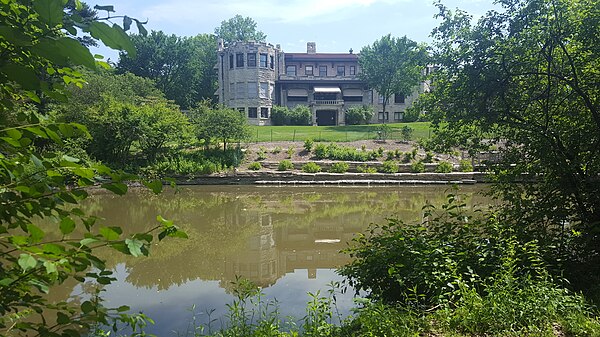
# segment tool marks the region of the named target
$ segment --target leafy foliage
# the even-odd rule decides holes
[[[262,32],[257,30],[257,24],[251,17],[242,17],[241,15],[237,15],[232,18],[221,22],[220,26],[215,28],[214,32],[217,37],[223,39],[226,45],[239,41],[244,42],[252,41],[263,42],[266,40],[266,35]]]
[[[349,164],[345,162],[334,162],[336,163],[332,163],[331,168],[330,166],[329,172],[336,173],[343,173],[347,172],[349,168]]]
[[[248,169],[252,170],[257,171],[261,169],[262,169],[262,164],[261,166],[260,162],[255,162],[251,163],[248,167]]]
[[[376,90],[378,94],[384,97],[383,104],[383,112],[385,113],[390,97],[397,93],[409,96],[415,89],[422,79],[422,70],[427,61],[427,55],[425,47],[409,39],[405,36],[400,38],[395,38],[388,34],[375,41],[373,44],[362,48],[360,54],[359,63],[361,70],[359,74],[360,78],[367,83],[368,86]]]
[[[167,98],[174,101],[183,109],[188,109],[204,99],[212,99],[217,86],[217,72],[214,67],[215,59],[214,51],[216,44],[216,36],[209,34],[202,34],[192,37],[178,37],[174,35],[167,35],[161,31],[153,31],[148,35],[132,35],[131,39],[137,51],[135,57],[125,53],[120,53],[117,69],[120,73],[128,72],[153,80]]]
[[[308,173],[316,173],[321,172],[321,167],[317,164],[313,162],[308,162],[301,167],[302,171]]]
[[[440,161],[442,162],[439,162],[435,170],[435,172],[440,173],[449,173],[453,171],[453,164],[449,162],[444,161]]]
[[[499,181],[495,189],[506,201],[505,215],[515,226],[528,229],[524,234],[546,240],[547,256],[559,266],[568,266],[567,273],[573,276],[572,281],[581,288],[597,284],[599,248],[600,205],[600,158],[598,154],[600,139],[600,71],[597,65],[600,59],[599,36],[591,27],[597,27],[600,22],[600,13],[597,2],[592,0],[538,0],[500,1],[502,10],[490,12],[472,26],[469,15],[461,11],[452,12],[440,4],[438,17],[443,21],[434,32],[436,43],[435,63],[440,69],[434,73],[435,90],[424,98],[424,106],[437,125],[436,133],[446,146],[464,145],[475,151],[482,147],[495,146],[501,153],[501,162],[492,169]],[[524,184],[515,183],[525,175],[533,179]],[[562,264],[565,259],[571,263]]]
[[[215,108],[206,105],[202,105],[190,111],[192,122],[196,129],[196,134],[199,139],[204,140],[205,144],[209,144],[214,140],[220,140],[223,144],[223,149],[227,150],[227,143],[234,141],[241,141],[250,137],[250,130],[246,118],[238,111],[222,106]]]
[[[294,169],[294,166],[292,162],[288,160],[283,160],[279,162],[278,166],[278,170],[281,171],[288,171]]]
[[[271,120],[274,125],[311,125],[312,121],[312,115],[309,108],[304,105],[298,105],[290,110],[289,108],[280,106],[274,106],[271,113]]]
[[[368,124],[371,119],[372,119],[373,115],[373,106],[352,106],[346,110],[345,117],[345,122],[347,125],[351,125]]]

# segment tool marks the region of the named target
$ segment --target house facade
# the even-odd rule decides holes
[[[306,53],[284,53],[279,46],[260,42],[238,42],[226,47],[219,40],[218,49],[218,72],[219,88],[217,92],[219,103],[238,110],[246,115],[250,124],[259,125],[271,125],[270,115],[272,107],[276,105],[292,108],[299,104],[308,106],[312,113],[312,125],[345,125],[345,111],[352,106],[373,106],[374,114],[371,123],[389,123],[402,121],[406,109],[412,102],[419,90],[426,90],[425,84],[416,89],[414,94],[408,97],[398,94],[390,98],[384,115],[383,110],[383,98],[375,91],[369,88],[359,79],[360,68],[357,55],[351,50],[347,53],[316,53],[316,43],[308,41]]]

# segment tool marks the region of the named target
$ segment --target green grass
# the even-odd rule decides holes
[[[288,141],[303,141],[310,138],[316,141],[322,141],[339,142],[374,139],[377,139],[377,128],[382,124],[372,124],[368,125],[334,126],[251,126],[251,142]],[[429,138],[430,134],[430,122],[415,122],[413,123],[400,123],[386,124],[392,128],[391,136],[387,139],[397,140],[402,139],[401,128],[405,126],[412,127],[413,131],[411,140],[417,141],[421,139]]]

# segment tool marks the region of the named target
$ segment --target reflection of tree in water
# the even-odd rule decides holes
[[[106,257],[111,267],[124,262],[129,273],[127,281],[139,287],[157,287],[161,290],[193,280],[219,280],[224,288],[239,274],[264,287],[269,286],[286,273],[298,269],[335,268],[347,262],[347,257],[338,253],[355,234],[365,229],[369,223],[382,221],[384,217],[395,214],[408,221],[421,217],[421,207],[428,201],[440,205],[445,199],[444,188],[437,187],[361,188],[239,188],[195,187],[182,188],[180,192],[157,195],[144,191],[136,191],[124,197],[115,197],[111,195],[96,195],[87,206],[111,224],[122,225],[129,231],[143,231],[155,225],[157,213],[176,222],[190,235],[188,240],[167,240],[154,247],[148,258],[125,258],[112,254]],[[323,240],[333,242],[324,245]]]

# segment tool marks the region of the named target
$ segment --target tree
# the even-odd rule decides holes
[[[250,137],[250,130],[245,116],[236,110],[221,106],[214,109],[205,103],[191,112],[191,118],[193,123],[196,127],[196,134],[198,138],[205,141],[205,144],[210,144],[214,138],[223,142],[223,151],[227,150],[227,143],[231,141],[241,141]]]
[[[138,54],[134,57],[121,52],[117,68],[120,73],[128,72],[154,80],[156,85],[166,96],[184,109],[188,109],[204,99],[212,99],[216,89],[217,73],[214,67],[216,56],[215,52],[216,40],[213,35],[201,34],[194,37],[179,37],[175,35],[167,35],[161,31],[153,31],[148,35],[132,35],[131,38]]]
[[[107,17],[84,22],[81,16],[72,14],[65,1],[43,0],[30,1],[8,0],[0,2],[3,23],[0,29],[0,44],[2,48],[0,63],[0,113],[4,116],[0,129],[0,283],[0,335],[79,336],[96,325],[123,322],[130,324],[136,332],[145,322],[145,315],[126,315],[127,307],[112,309],[105,308],[97,293],[80,304],[69,302],[51,304],[42,294],[50,291],[52,287],[72,277],[82,283],[86,277],[93,279],[99,284],[110,284],[114,279],[102,260],[93,253],[99,248],[108,247],[135,256],[147,254],[154,231],[125,236],[119,227],[102,226],[96,217],[87,215],[76,205],[87,196],[86,187],[97,184],[120,195],[128,191],[124,181],[133,177],[98,164],[91,164],[63,153],[59,146],[71,137],[87,134],[86,128],[78,124],[54,123],[38,116],[30,103],[40,103],[42,98],[65,99],[64,90],[69,85],[84,86],[83,74],[73,68],[80,65],[94,70],[99,63],[77,39],[78,28],[109,46],[135,53],[123,28],[106,24]],[[161,231],[159,239],[172,235],[185,236],[171,223],[161,218],[156,229]],[[143,182],[157,192],[162,188],[161,182]],[[82,3],[74,0],[76,9],[82,9]],[[124,27],[131,23],[134,19],[124,19]],[[112,10],[112,6],[103,6],[104,10]],[[53,220],[45,226],[43,220]]]
[[[88,153],[98,160],[111,165],[123,165],[132,162],[132,146],[137,145],[148,161],[152,162],[164,151],[167,144],[181,142],[188,133],[188,121],[179,108],[166,100],[161,92],[155,88],[151,80],[128,73],[120,75],[105,72],[97,74],[86,73],[87,85],[81,88],[70,88],[71,101],[57,106],[54,113],[58,120],[78,123],[86,126],[92,136],[84,145]]]
[[[395,94],[400,94],[407,96],[413,93],[417,86],[423,79],[422,71],[427,59],[427,55],[425,47],[409,39],[405,36],[401,38],[395,38],[389,34],[374,42],[371,46],[363,47],[360,52],[359,61],[360,71],[359,76],[371,88],[376,90],[378,94],[383,97],[383,113],[385,114],[389,99]]]
[[[223,39],[226,45],[239,41],[245,42],[250,41],[264,42],[266,39],[266,35],[261,31],[257,31],[257,24],[251,17],[242,17],[241,15],[237,15],[228,20],[222,21],[220,26],[215,28],[215,33],[217,37]]]
[[[569,259],[572,266],[583,266],[574,282],[580,282],[584,275],[597,275],[600,255],[600,105],[600,68],[600,37],[597,31],[600,21],[600,8],[595,0],[505,0],[499,2],[504,12],[491,11],[472,26],[469,15],[460,11],[453,13],[439,3],[441,23],[433,34],[437,41],[434,62],[440,66],[433,79],[434,89],[424,100],[426,109],[434,118],[438,133],[448,145],[467,144],[482,145],[481,137],[487,138],[483,145],[495,145],[502,153],[501,163],[493,167],[498,182],[494,188],[506,200],[505,215],[519,231],[544,241],[548,259],[565,266],[559,259]]]

